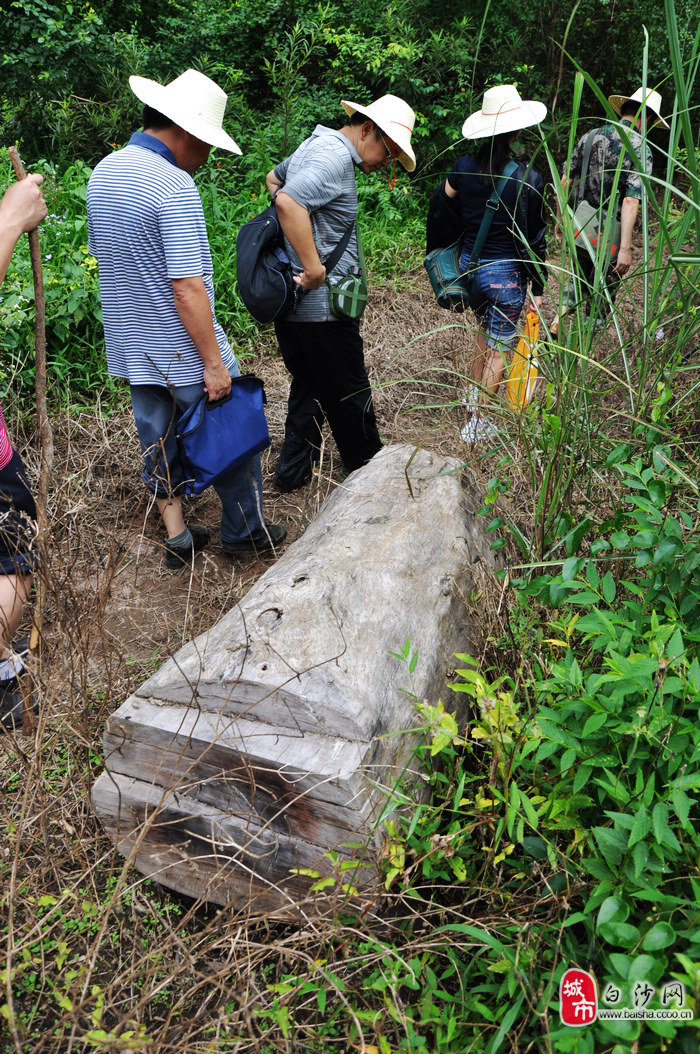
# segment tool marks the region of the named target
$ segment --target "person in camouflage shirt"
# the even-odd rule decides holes
[[[623,128],[638,159],[642,160],[647,177],[651,175],[653,161],[651,149],[641,138],[642,106],[646,107],[647,130],[657,125],[669,128],[660,114],[661,98],[658,92],[640,88],[631,96],[611,96],[608,101],[621,119],[619,123],[607,123],[594,131],[583,193],[580,186],[585,149],[590,132],[581,137],[572,154],[570,163],[564,168],[562,179],[563,192],[572,191],[572,200],[577,201],[581,196],[594,207],[609,208],[618,166],[620,170],[618,185],[617,218],[622,226],[619,249],[611,258],[606,283],[613,302],[621,279],[630,269],[632,235],[643,191],[642,178],[638,166],[621,137],[619,129]],[[590,298],[595,263],[585,248],[577,248],[578,271],[589,291],[586,297],[586,317],[590,311]],[[576,284],[572,279],[565,289],[563,303],[565,311],[576,306]],[[556,317],[549,329],[553,337],[558,336],[559,321]],[[609,313],[609,307],[606,297],[601,307],[601,318]],[[556,230],[557,240],[561,243],[562,233],[560,223]]]

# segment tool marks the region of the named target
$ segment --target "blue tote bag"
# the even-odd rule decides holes
[[[232,379],[231,393],[219,401],[210,402],[207,395],[188,408],[176,424],[176,436],[186,478],[184,486],[186,495],[195,496],[270,445],[270,436],[264,410],[265,398],[263,382],[252,373]]]

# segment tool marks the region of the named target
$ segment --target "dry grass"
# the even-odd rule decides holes
[[[42,580],[42,647],[31,663],[41,710],[32,729],[0,738],[0,787],[5,835],[0,863],[6,968],[2,976],[0,1048],[19,1051],[141,1050],[145,1033],[156,1051],[288,1049],[282,1029],[254,1012],[269,1006],[268,984],[286,972],[312,973],[330,934],[336,906],[331,897],[305,930],[270,926],[250,913],[215,912],[165,893],[132,870],[104,836],[90,806],[90,789],[101,767],[101,734],[105,719],[168,656],[227,612],[271,562],[270,558],[231,561],[217,545],[218,500],[212,492],[190,503],[190,516],[211,526],[214,541],[191,571],[173,574],[163,569],[159,520],[140,482],[138,443],[130,411],[102,413],[99,409],[54,415],[55,453]],[[365,326],[368,362],[377,391],[377,409],[385,441],[421,440],[430,432],[430,444],[460,454],[460,411],[448,405],[458,400],[460,384],[454,372],[466,353],[463,322],[448,330],[428,297],[382,294],[369,310]],[[341,477],[332,440],[327,440],[318,476],[308,488],[290,495],[279,495],[268,485],[283,432],[287,381],[282,362],[271,353],[270,333],[262,334],[260,357],[251,364],[265,380],[273,447],[263,456],[266,517],[287,527],[291,541],[301,533]],[[37,439],[31,432],[18,441],[32,479],[38,478]],[[369,903],[363,927],[384,926]],[[447,404],[443,411],[412,409],[433,402]],[[438,329],[415,342],[415,333]],[[349,927],[348,941],[360,931]]]
[[[332,895],[301,925],[275,925],[246,911],[215,910],[165,893],[136,873],[105,838],[90,807],[90,789],[101,768],[101,734],[105,720],[141,682],[186,641],[220,619],[269,565],[271,558],[230,561],[217,543],[218,499],[209,492],[192,504],[190,516],[210,525],[215,539],[190,572],[171,574],[161,566],[161,527],[140,482],[138,445],[130,412],[102,413],[64,413],[53,418],[56,448],[43,579],[42,649],[32,662],[41,708],[34,728],[0,738],[0,776],[3,837],[0,861],[5,966],[0,977],[0,1049],[33,1054],[93,1050],[175,1052],[349,1049],[348,1027],[370,1039],[381,1028],[396,1044],[403,1030],[398,993],[396,1018],[369,1023],[355,1015],[363,999],[344,994],[384,956],[370,934],[404,945],[398,956],[443,951],[430,934],[440,919],[488,922],[489,905],[483,890],[431,908],[400,898],[368,899],[361,919],[343,918]],[[465,417],[461,397],[473,343],[469,320],[437,311],[419,275],[400,293],[385,289],[373,299],[364,320],[366,349],[382,436],[388,442],[416,442],[465,459],[484,491],[497,459],[488,451],[466,448],[458,436]],[[342,476],[329,438],[317,477],[307,489],[280,496],[269,485],[283,430],[287,380],[268,333],[261,337],[261,356],[249,364],[265,381],[273,446],[264,456],[266,517],[287,527],[290,541],[299,536]],[[509,502],[524,530],[532,525],[532,496],[527,475],[514,474]],[[294,1029],[276,1004],[273,986],[289,975],[298,978]],[[496,583],[480,602],[498,637],[502,629],[501,586]],[[533,889],[518,907],[522,918],[548,899]],[[32,477],[38,472],[35,436],[26,435],[25,457]],[[339,1008],[337,1028],[317,993],[322,988]],[[517,449],[517,420],[506,421],[511,449]],[[413,923],[408,936],[401,922],[408,917]]]

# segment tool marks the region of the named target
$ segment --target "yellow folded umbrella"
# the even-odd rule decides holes
[[[508,402],[521,409],[527,406],[532,398],[538,373],[538,362],[536,353],[539,333],[539,316],[535,310],[527,312],[526,323],[523,333],[514,352],[512,360],[508,367],[506,381],[506,397]]]

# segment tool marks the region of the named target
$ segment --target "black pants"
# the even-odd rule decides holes
[[[363,466],[381,448],[358,322],[341,320],[334,322],[275,322],[276,334],[284,362],[292,377],[283,445],[276,471],[275,482],[283,489],[295,489],[308,481],[319,456],[324,415],[327,420],[347,472]]]
[[[27,575],[36,569],[36,555],[35,550],[37,509],[27,481],[26,472],[20,455],[13,450],[12,458],[4,468],[0,469],[0,575]]]
[[[580,290],[580,301],[585,304],[585,313],[587,317],[590,313],[593,294],[593,286],[595,274],[595,263],[588,252],[584,249],[577,249],[576,257],[578,270],[581,277]],[[606,273],[604,281],[614,304],[621,282],[621,277],[611,266]],[[567,284],[564,300],[564,306],[571,309],[577,306],[577,288],[572,278]],[[601,292],[599,296],[599,305],[597,309],[597,318],[606,318],[610,312],[610,306],[606,296]]]

